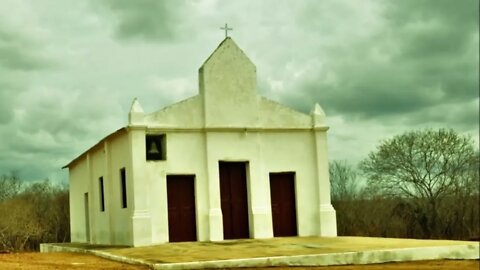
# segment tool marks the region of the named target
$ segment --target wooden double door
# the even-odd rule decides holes
[[[224,239],[234,239],[249,238],[248,200],[247,191],[246,163],[240,162],[219,162],[221,207],[222,211]],[[193,241],[197,241],[196,215],[195,198],[195,175],[169,175],[167,178],[167,193],[169,236],[170,242]],[[297,227],[295,195],[295,173],[270,173],[270,190],[273,228],[274,236],[297,236]]]
[[[295,174],[291,171],[286,173],[270,173],[270,186],[273,230],[274,236],[297,236],[297,231],[296,206],[295,199]]]
[[[223,227],[224,239],[234,239],[249,238],[248,202],[247,197],[246,163],[242,162],[219,162],[220,189],[221,195],[221,205],[223,220]]]
[[[167,178],[167,192],[168,214],[169,236],[169,242],[197,241],[196,222],[195,197],[195,175],[169,175]]]
[[[234,239],[249,238],[248,202],[247,193],[246,162],[219,162],[221,208],[222,210],[224,239]],[[196,227],[194,175],[169,175],[167,178],[167,194],[168,212],[169,238],[170,242],[197,241]]]

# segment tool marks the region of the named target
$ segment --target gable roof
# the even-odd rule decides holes
[[[208,63],[219,53],[221,49],[228,46],[229,45],[239,52],[241,52],[242,56],[245,57],[253,66],[253,63],[243,50],[237,45],[231,37],[226,37],[217,47],[203,63],[200,68],[200,70],[202,70],[204,66]]]
[[[119,129],[112,133],[111,133],[89,148],[81,154],[72,160],[67,164],[62,167],[62,169],[69,167],[79,160],[83,158],[87,153],[94,149],[98,147],[103,143],[116,136],[127,131],[127,127],[123,127]]]

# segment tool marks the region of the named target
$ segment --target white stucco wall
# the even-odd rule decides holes
[[[144,122],[147,123],[149,128],[161,127],[162,128],[202,128],[204,124],[203,120],[202,101],[200,94],[187,99],[171,105],[164,108],[153,113],[145,115]]]
[[[263,134],[261,143],[263,148],[263,158],[268,161],[264,165],[265,169],[264,176],[268,181],[268,174],[271,172],[280,172],[291,171],[295,172],[296,205],[297,211],[297,219],[298,235],[303,236],[318,235],[318,224],[312,220],[318,220],[317,201],[317,195],[315,187],[317,181],[315,173],[314,154],[314,142],[310,132],[303,132],[275,132]],[[268,188],[265,192],[269,195],[269,184]],[[267,207],[271,207],[269,199]],[[271,212],[269,217],[271,220]]]
[[[89,184],[89,179],[86,159],[83,159],[72,165],[69,169],[69,180],[70,178],[69,188],[70,219],[71,241],[74,242],[89,242],[89,239],[87,239],[86,226],[85,214],[84,201],[84,194],[88,192]]]
[[[152,239],[153,243],[162,243],[168,241],[168,224],[166,178],[167,175],[180,175],[184,174],[195,175],[196,214],[197,216],[197,238],[203,240],[208,240],[208,216],[208,205],[204,194],[207,192],[206,185],[205,164],[204,139],[202,134],[195,132],[187,132],[185,133],[177,132],[166,133],[167,147],[167,161],[145,161],[146,165],[146,179],[151,182],[150,211],[152,214]]]
[[[151,217],[152,231],[152,243],[161,243],[168,242],[168,224],[166,176],[184,174],[195,175],[195,188],[197,223],[197,236],[199,241],[220,240],[216,236],[210,234],[210,225],[217,231],[222,231],[222,224],[210,219],[211,209],[220,208],[218,161],[239,161],[248,162],[247,176],[248,182],[250,237],[255,238],[265,238],[273,236],[270,198],[269,173],[276,172],[295,172],[296,177],[295,182],[298,231],[299,236],[322,235],[332,235],[320,232],[319,193],[315,158],[316,157],[314,131],[275,131],[263,132],[246,130],[233,132],[223,131],[210,132],[206,135],[204,131],[174,132],[165,132],[167,140],[167,161],[145,161],[144,155],[138,158],[143,160],[145,168],[144,178],[135,180],[135,184],[148,186],[148,212]],[[164,133],[160,130],[151,130],[146,133]],[[208,160],[204,159],[208,148]],[[212,193],[211,185],[217,186]]]
[[[199,70],[199,93],[203,100],[203,105],[205,126],[220,127],[234,126],[239,125],[244,126],[248,126],[257,121],[257,101],[259,97],[256,94],[256,69],[254,65],[243,52],[231,39],[227,38],[220,45],[210,57],[205,62]],[[234,123],[231,119],[235,119]]]
[[[131,167],[129,163],[128,139],[126,131],[122,134],[116,134],[106,139],[91,149],[84,155],[69,166],[70,176],[70,206],[72,242],[88,242],[98,244],[124,244],[129,245],[132,243],[131,228],[128,223],[131,223],[131,191],[127,190],[128,206],[126,209],[121,208],[120,169],[125,167],[127,178],[127,188],[132,181],[129,177],[129,171]],[[88,192],[88,206],[90,235],[90,239],[87,239],[84,194]],[[105,212],[100,212],[100,189],[99,178],[103,176],[104,188],[104,196]]]
[[[92,170],[92,176],[90,180],[90,206],[91,229],[92,231],[91,235],[93,243],[103,243],[110,244],[109,229],[109,217],[110,209],[107,202],[110,200],[110,195],[107,188],[107,183],[112,179],[105,173],[107,172],[106,163],[107,162],[103,147],[101,146],[93,150],[90,155]],[[99,178],[103,176],[104,188],[105,212],[100,212],[100,197]]]
[[[132,213],[132,202],[133,204],[131,193],[132,186],[131,169],[129,158],[129,150],[128,137],[126,134],[116,137],[109,141],[110,165],[110,177],[108,193],[110,194],[108,204],[110,223],[110,244],[130,244],[132,240],[130,221]],[[127,189],[127,208],[122,208],[121,187],[121,182],[120,169],[125,168]]]

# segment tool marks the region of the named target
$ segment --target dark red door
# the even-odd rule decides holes
[[[247,197],[246,172],[246,164],[241,162],[219,162],[220,185],[221,195],[221,204],[223,219],[223,225],[224,239],[232,239],[249,238],[248,206]]]
[[[297,236],[296,208],[295,201],[295,187],[294,182],[295,174],[293,173],[270,173],[270,186],[271,194],[272,216],[273,228],[274,236]]]
[[[169,241],[172,242],[193,241],[197,241],[196,231],[195,204],[194,181],[194,175],[169,175],[167,178],[167,191],[168,213],[169,235]]]

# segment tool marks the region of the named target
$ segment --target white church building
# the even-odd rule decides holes
[[[327,129],[324,112],[317,103],[309,116],[257,95],[256,67],[231,38],[227,37],[199,69],[199,94],[151,113],[145,113],[136,99],[133,103],[128,118],[128,125],[109,135],[65,166],[69,168],[71,241],[96,244],[140,246],[182,241],[220,241],[225,239],[266,238],[285,236],[336,236],[336,215],[331,203],[327,151]]]

